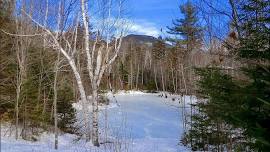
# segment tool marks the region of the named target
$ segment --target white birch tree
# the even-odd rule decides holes
[[[72,13],[68,12],[64,15],[71,15],[68,17],[64,18],[63,14],[59,15],[60,7],[66,7],[67,3],[63,4],[64,0],[61,0],[56,8],[59,8],[58,15],[55,22],[57,24],[57,28],[51,28],[47,22],[48,14],[46,12],[45,21],[41,22],[36,16],[41,15],[37,13],[35,17],[22,9],[22,11],[32,22],[40,28],[40,33],[31,35],[23,35],[13,34],[11,35],[24,36],[42,36],[46,45],[43,46],[54,48],[56,56],[59,51],[68,63],[74,75],[80,95],[82,106],[84,126],[86,139],[92,139],[92,141],[95,146],[99,146],[98,108],[98,90],[104,73],[116,59],[120,51],[123,36],[126,30],[125,21],[122,17],[123,5],[124,0],[119,0],[115,1],[109,0],[102,0],[94,1],[102,8],[98,8],[99,12],[97,13],[93,10],[91,11],[87,0],[80,0],[80,11],[72,10]],[[86,60],[88,75],[91,84],[83,84],[82,76],[76,63],[81,61],[76,61],[77,45],[83,46],[83,51],[86,55]],[[62,25],[60,30],[59,23],[63,24],[67,18],[72,18],[75,23],[73,27],[70,27],[68,31]],[[78,35],[78,26],[82,23],[84,31],[83,32],[84,38],[83,36],[84,41],[77,41]],[[89,118],[86,106],[92,103],[92,133],[91,131]],[[92,101],[88,100],[85,88],[85,85],[90,85],[92,96]],[[90,35],[90,24],[95,26],[95,33],[94,35]],[[102,18],[98,18],[99,25],[94,19],[99,13]],[[53,7],[48,5],[48,1],[46,1],[46,11],[49,7]],[[95,10],[94,6],[90,8]],[[53,22],[52,19],[48,21]],[[55,102],[55,109],[56,107],[56,100]],[[94,38],[90,37],[94,36]]]
[[[120,19],[122,10],[123,1],[119,0],[118,9],[118,13],[115,19],[112,16],[112,1],[110,0],[104,2],[102,6],[107,8],[101,12],[102,16],[107,16],[102,18],[102,25],[97,27],[97,34],[95,40],[91,49],[90,48],[89,39],[90,41],[89,30],[89,21],[90,23],[89,17],[88,2],[84,0],[81,0],[81,12],[83,21],[84,29],[84,49],[86,53],[87,59],[87,66],[89,77],[91,81],[92,97],[92,108],[93,106],[92,113],[92,141],[95,146],[99,146],[98,115],[98,92],[101,80],[104,74],[105,70],[109,68],[110,65],[114,62],[117,57],[119,53],[125,28],[124,25],[124,21]],[[114,35],[118,36],[117,38],[111,39]]]

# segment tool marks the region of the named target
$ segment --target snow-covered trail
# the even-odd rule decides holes
[[[172,101],[172,97],[180,97],[178,96],[171,96],[167,99],[158,97],[158,94],[150,94],[139,92],[134,92],[130,93],[117,93],[114,99],[110,93],[108,96],[112,102],[107,111],[108,127],[107,135],[108,135],[107,141],[119,141],[123,144],[115,143],[102,144],[100,148],[96,148],[82,140],[76,142],[74,141],[77,137],[74,135],[66,134],[59,136],[59,148],[58,152],[89,152],[93,151],[98,152],[112,152],[121,147],[120,151],[137,152],[181,152],[190,151],[185,147],[178,144],[183,133],[181,110],[175,106],[179,106],[178,100]],[[44,133],[38,142],[32,142],[20,140],[16,141],[13,137],[2,136],[2,152],[56,152],[53,147],[54,138],[52,134],[48,134]],[[100,120],[101,142],[105,141],[105,121],[106,110],[102,107],[100,113]],[[81,109],[78,102],[75,106],[79,114]],[[116,106],[115,98],[120,106]]]
[[[166,99],[158,96],[158,94],[151,94],[136,92],[131,94],[121,93],[116,94],[114,99],[111,94],[109,97],[111,101],[118,100],[119,107],[114,106],[108,109],[109,128],[111,128],[112,132],[111,136],[120,136],[124,138],[132,138],[132,147],[133,151],[154,152],[152,151],[163,152],[169,152],[188,151],[185,147],[179,145],[180,139],[184,132],[182,124],[182,113],[179,107],[179,100],[172,101],[172,97],[176,98],[177,96],[173,96]],[[105,114],[105,110],[102,110],[100,119],[104,119]],[[104,123],[102,127],[104,128]],[[119,134],[119,129],[121,131]]]
[[[131,135],[134,139],[149,138],[178,138],[181,133],[181,123],[180,110],[176,108],[168,106],[164,102],[164,98],[157,97],[152,95],[146,95],[139,95],[131,96],[121,95],[116,95],[116,98],[120,105],[120,107],[115,108],[111,108],[108,110],[109,124],[114,124],[121,123],[122,119],[126,119],[126,125],[127,129],[131,131]]]

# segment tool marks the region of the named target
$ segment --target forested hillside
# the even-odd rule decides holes
[[[9,124],[15,139],[21,139],[31,141],[37,141],[40,135],[45,132],[53,132],[55,136],[55,149],[58,149],[58,136],[65,133],[76,134],[79,140],[84,139],[98,147],[108,141],[100,141],[102,134],[101,124],[109,122],[100,120],[102,106],[111,104],[113,99],[118,104],[114,94],[121,90],[130,90],[143,91],[149,93],[160,93],[159,97],[170,98],[169,94],[176,94],[171,99],[180,105],[172,104],[184,115],[179,124],[185,132],[179,138],[179,144],[188,147],[190,151],[270,151],[270,68],[269,63],[270,55],[269,44],[270,40],[269,13],[270,4],[269,0],[225,0],[221,2],[206,0],[189,0],[180,4],[177,17],[166,24],[156,37],[128,31],[131,25],[124,16],[125,6],[123,0],[105,0],[92,2],[85,0],[46,0],[40,1],[18,0],[0,0],[0,106],[1,124]],[[78,123],[78,109],[74,108],[74,104],[81,104],[80,123]],[[105,96],[108,92],[113,94],[114,99]],[[189,102],[185,101],[186,96],[191,97]],[[196,96],[196,101],[191,100]]]

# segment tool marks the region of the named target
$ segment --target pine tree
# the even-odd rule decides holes
[[[216,68],[208,68],[200,69],[197,71],[201,79],[198,83],[201,90],[201,95],[208,100],[203,104],[197,104],[197,107],[203,110],[199,113],[215,123],[209,124],[207,128],[214,128],[217,126],[228,125],[232,128],[228,135],[225,128],[219,127],[219,131],[223,134],[227,135],[227,137],[221,136],[215,140],[220,141],[226,139],[229,135],[231,141],[227,141],[222,145],[227,145],[231,150],[248,151],[269,151],[270,147],[270,127],[269,123],[270,119],[270,67],[269,62],[270,58],[269,41],[270,43],[269,10],[269,2],[266,0],[254,1],[256,0],[248,0],[240,5],[239,15],[241,18],[237,26],[240,32],[239,34],[238,32],[240,44],[230,48],[231,52],[236,54],[239,62],[242,62],[242,66],[238,71],[238,76],[227,74],[224,69]],[[206,125],[206,122],[201,119],[199,119],[191,124],[194,129],[197,124]],[[216,145],[212,142],[203,140],[205,142],[200,142],[201,144],[214,146],[220,150],[220,146]],[[202,131],[197,130],[194,132],[190,130],[189,135],[194,138],[198,137],[196,133]],[[213,129],[207,137],[207,139],[211,137],[212,133],[216,133]]]
[[[15,92],[13,83],[16,76],[16,64],[14,60],[15,56],[13,46],[13,40],[14,39],[2,32],[0,32],[0,85],[0,113],[1,117],[6,117],[4,118],[9,119],[13,116],[9,112],[12,111],[13,107],[14,96]],[[13,1],[0,1],[0,26],[2,30],[6,30],[13,31],[15,30],[15,27],[12,21],[14,19],[10,14],[12,13],[13,9]]]
[[[73,96],[72,91],[72,90],[69,86],[65,85],[59,89],[58,94],[59,95],[58,100],[57,110],[59,119],[58,125],[61,130],[65,132],[72,133],[75,131],[74,124],[76,120],[76,112],[72,105]]]
[[[189,1],[184,4],[180,6],[180,10],[184,17],[179,19],[173,20],[172,24],[174,25],[171,27],[167,27],[168,29],[168,33],[175,36],[177,38],[168,38],[168,40],[172,42],[175,49],[178,53],[179,66],[179,71],[182,71],[182,79],[184,80],[185,92],[188,93],[188,90],[191,90],[193,83],[193,77],[194,73],[192,68],[193,64],[191,58],[192,60],[192,53],[199,50],[201,46],[202,42],[202,34],[203,36],[201,24],[199,24],[198,11],[197,9],[192,2]],[[188,71],[184,71],[185,68]]]
[[[180,10],[181,12],[184,16],[184,18],[173,20],[173,27],[167,27],[168,29],[168,33],[177,36],[177,39],[174,39],[170,38],[169,40],[173,42],[174,42],[175,45],[179,45],[179,41],[185,48],[185,54],[187,54],[191,53],[194,49],[199,47],[201,43],[202,39],[202,29],[198,22],[199,21],[198,18],[197,14],[198,14],[197,8],[189,1],[188,2],[181,6],[180,5]]]

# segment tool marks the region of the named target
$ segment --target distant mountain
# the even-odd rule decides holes
[[[124,37],[123,38],[120,51],[122,55],[121,55],[123,59],[126,55],[130,54],[130,47],[134,48],[133,49],[138,47],[143,48],[144,51],[151,51],[153,47],[154,43],[158,42],[158,38],[152,37],[154,36],[142,35],[131,34]],[[169,47],[173,47],[171,45],[166,43],[166,47],[171,48]]]
[[[156,43],[158,40],[159,39],[152,36],[144,35],[129,34],[131,35],[128,35],[123,38],[122,45],[125,46],[132,44],[135,45],[145,45],[149,47],[152,47],[154,43]],[[167,47],[171,47],[171,45],[167,43],[166,44]]]
[[[158,39],[152,36],[143,35],[139,35],[132,34],[128,35],[122,39],[125,41],[133,42],[139,44],[154,43],[158,41]]]

